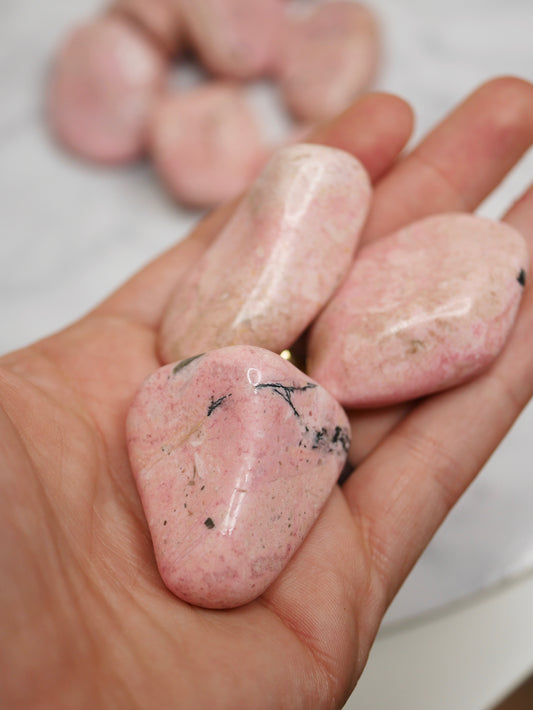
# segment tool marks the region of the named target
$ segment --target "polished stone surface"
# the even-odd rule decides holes
[[[180,598],[192,604],[212,608],[227,608],[242,605],[258,597],[275,579],[298,548],[312,526],[343,469],[350,443],[349,424],[345,413],[331,395],[281,357],[269,351],[244,345],[218,350],[158,369],[144,384],[130,409],[127,426],[128,450],[154,545],[159,570],[167,587]]]
[[[268,159],[271,150],[263,139],[261,128],[244,89],[236,83],[212,82],[193,90],[167,96],[159,100],[155,107],[150,125],[149,138],[150,155],[165,187],[182,204],[204,207],[217,205],[235,198],[250,184]]]
[[[368,89],[376,75],[381,51],[380,30],[373,13],[365,6],[346,0],[334,0],[323,4],[304,3],[297,6],[299,11],[289,13],[289,20],[284,31],[278,71],[282,94],[288,106],[297,118],[303,121],[315,121],[324,120],[343,111],[357,95]]]
[[[525,287],[529,265],[529,252],[523,236],[511,227],[500,222],[466,214],[450,213],[423,219],[361,249],[347,278],[311,328],[307,371],[346,407],[359,408],[387,406],[414,399],[466,382],[487,368],[502,350],[514,322]]]
[[[168,62],[161,51],[150,41],[140,29],[119,15],[110,15],[77,27],[66,39],[54,61],[49,87],[46,115],[58,140],[75,154],[91,160],[110,164],[133,161],[143,155],[147,147],[148,127],[153,105],[163,91],[169,70]]]
[[[160,331],[159,347],[163,362],[170,362],[213,348],[239,344],[255,345],[279,352],[291,346],[329,299],[349,269],[370,204],[371,190],[369,178],[360,162],[344,151],[324,146],[299,143],[277,151],[253,185],[215,242],[176,288],[167,308]]]

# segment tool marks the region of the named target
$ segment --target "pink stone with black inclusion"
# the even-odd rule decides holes
[[[242,605],[258,597],[278,576],[305,538],[330,494],[344,466],[349,445],[349,423],[340,405],[321,387],[275,353],[251,346],[238,346],[212,351],[202,356],[163,367],[145,381],[131,408],[127,424],[128,446],[134,474],[152,537],[159,571],[167,587],[183,601],[209,608],[228,608]]]

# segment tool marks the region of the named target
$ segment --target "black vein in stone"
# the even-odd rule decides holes
[[[268,388],[283,398],[290,406],[295,416],[299,417],[300,415],[293,403],[292,397],[295,392],[300,392],[316,388],[317,385],[313,383],[308,383],[304,386],[300,387],[284,385],[281,383],[260,383],[262,384],[255,385],[256,389],[264,389]]]
[[[340,426],[336,426],[334,434],[332,438],[332,443],[335,444],[340,443],[344,451],[348,452],[350,445],[350,436],[348,432]]]
[[[203,353],[188,358],[181,361],[176,364],[172,371],[172,374],[175,375],[181,370],[190,364],[195,360],[203,356]]]
[[[211,402],[208,408],[207,415],[208,417],[211,416],[214,411],[228,398],[232,396],[232,394],[227,394],[223,396],[216,400],[212,396],[211,398]]]

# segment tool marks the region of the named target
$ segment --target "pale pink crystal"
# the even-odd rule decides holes
[[[260,76],[272,69],[279,50],[279,40],[283,23],[283,0],[200,0],[179,0],[185,22],[195,48],[206,67],[215,74],[230,78],[245,79]]]
[[[446,214],[426,218],[363,248],[358,254],[349,276],[313,326],[309,343],[308,372],[346,406],[357,407],[379,406],[419,397],[464,382],[487,368],[503,347],[514,321],[523,291],[528,263],[528,251],[523,237],[509,225],[465,214]]]
[[[379,35],[377,22],[372,12],[363,6],[348,0],[334,0],[315,6],[310,5],[289,16],[284,34],[278,69],[282,92],[287,105],[299,119],[310,121],[330,118],[344,110],[359,93],[368,88],[376,73],[380,51]]]
[[[263,142],[258,122],[246,100],[243,89],[236,85],[217,82],[212,82],[194,90],[167,96],[159,101],[155,109],[150,132],[150,150],[158,171],[171,193],[182,202],[198,206],[215,205],[235,197],[246,188],[267,161],[269,152]]]
[[[226,608],[245,604],[262,594],[287,564],[316,520],[343,468],[349,444],[349,424],[343,410],[327,392],[279,356],[262,349],[246,346],[227,348],[160,369],[144,383],[130,410],[127,423],[127,437],[131,464],[152,537],[159,571],[167,587],[185,602],[211,608]]]
[[[208,349],[237,344],[252,344],[279,352],[291,345],[332,295],[349,268],[369,206],[371,190],[367,173],[354,157],[344,151],[317,145],[297,144],[278,151],[245,196],[213,245],[177,286],[165,313],[160,331],[159,346],[163,361],[170,362]]]

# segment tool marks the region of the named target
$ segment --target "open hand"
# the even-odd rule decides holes
[[[147,527],[129,467],[123,421],[140,382],[159,366],[155,344],[162,313],[175,284],[215,238],[234,207],[230,204],[206,218],[190,237],[156,260],[85,318],[59,334],[0,359],[0,558],[1,562],[0,609],[3,640],[0,650],[0,703],[4,707],[64,710],[76,708],[341,708],[362,671],[373,640],[387,606],[440,523],[529,400],[533,390],[533,296],[527,287],[517,323],[506,349],[487,373],[466,385],[425,399],[410,410],[355,414],[353,458],[360,466],[342,488],[336,487],[306,541],[271,588],[255,602],[233,611],[211,611],[190,607],[170,594],[158,575]],[[451,210],[472,210],[493,189],[533,141],[533,86],[516,79],[500,79],[483,86],[405,157],[398,157],[411,132],[411,111],[401,100],[382,94],[368,95],[316,134],[314,140],[350,151],[364,163],[375,184],[375,196],[364,239],[376,239],[424,215]],[[508,211],[505,219],[533,242],[533,190]]]

